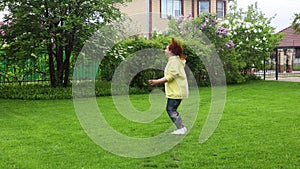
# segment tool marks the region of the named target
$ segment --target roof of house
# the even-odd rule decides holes
[[[284,38],[279,43],[279,47],[300,47],[300,33],[295,33],[294,28],[293,30],[292,26],[290,26],[280,31],[281,32],[285,34]]]

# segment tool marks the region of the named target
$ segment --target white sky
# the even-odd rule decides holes
[[[276,28],[276,32],[277,32],[291,25],[292,22],[294,17],[294,13],[300,13],[300,0],[286,0],[282,1],[278,0],[237,0],[238,6],[240,8],[248,9],[247,8],[247,6],[255,3],[256,2],[258,3],[258,7],[265,15],[266,13],[266,17],[271,17],[275,15],[276,14],[275,18],[272,20],[271,25]],[[0,13],[0,21],[2,20],[3,14],[4,13]]]
[[[275,18],[272,20],[271,25],[272,26],[276,28],[276,32],[278,32],[291,25],[294,18],[294,13],[300,13],[300,0],[286,0],[282,1],[278,0],[237,0],[238,7],[240,8],[247,9],[247,6],[255,3],[256,1],[260,11],[261,11],[269,18],[275,15],[276,14]]]

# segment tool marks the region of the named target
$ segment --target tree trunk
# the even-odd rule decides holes
[[[67,46],[66,49],[66,58],[64,62],[64,85],[62,86],[67,87],[68,85],[69,80],[70,66],[70,62],[71,50],[69,46]]]
[[[53,47],[53,43],[52,45],[51,43],[47,45],[47,48],[49,60],[49,67],[50,79],[51,87],[56,87],[57,83],[56,85],[56,80],[54,64]],[[48,4],[47,1],[45,2],[46,10],[45,17],[49,19],[50,19],[49,16]],[[50,26],[49,31],[49,35],[51,35],[51,31],[53,27],[53,25],[52,24],[48,22],[49,26]]]
[[[52,49],[52,45],[48,45],[48,49],[49,61],[49,67],[50,79],[51,87],[56,87],[57,84],[56,83],[55,71],[54,64],[53,54]]]
[[[67,87],[68,86],[70,70],[70,58],[73,50],[74,36],[76,31],[74,28],[73,31],[71,33],[67,33],[66,38],[67,36],[67,44],[68,44],[65,49],[66,53],[66,57],[64,63],[64,87]]]
[[[56,70],[57,74],[57,79],[56,77],[57,86],[60,86],[60,88],[63,84],[63,74],[64,70],[63,59],[63,47],[58,45],[57,44],[56,51],[56,62],[57,66],[56,64],[57,68]]]

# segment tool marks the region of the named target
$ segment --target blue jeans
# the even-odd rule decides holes
[[[184,125],[180,116],[178,112],[177,113],[177,109],[180,104],[182,100],[180,99],[174,99],[168,98],[167,103],[166,110],[170,118],[176,126],[178,130],[179,129],[180,129],[184,127]]]

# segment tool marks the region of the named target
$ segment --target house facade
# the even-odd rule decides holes
[[[176,18],[180,16],[184,16],[191,15],[192,17],[196,17],[200,15],[200,14],[204,12],[208,12],[216,14],[217,18],[221,20],[225,17],[228,6],[228,0],[132,0],[132,2],[128,3],[124,6],[119,6],[120,10],[128,16],[135,18],[137,18],[133,20],[139,20],[139,23],[143,24],[143,27],[145,27],[146,31],[150,33],[154,31],[161,31],[167,28],[169,18]],[[145,16],[143,19],[143,14]]]

